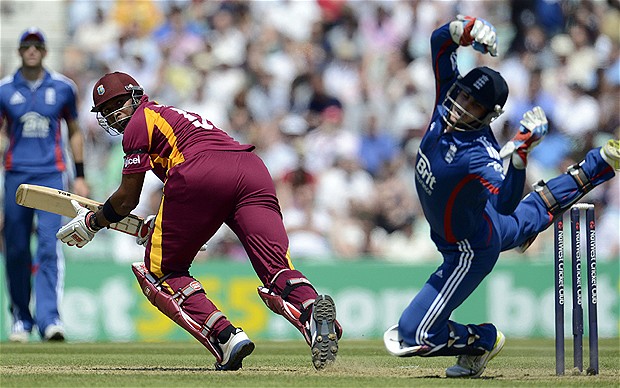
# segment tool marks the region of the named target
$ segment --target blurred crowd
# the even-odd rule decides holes
[[[462,73],[483,64],[502,72],[511,87],[505,113],[492,125],[501,145],[513,136],[523,113],[535,105],[542,106],[550,120],[550,133],[531,156],[528,168],[529,183],[555,176],[611,137],[618,137],[620,125],[620,0],[346,1],[324,0],[290,1],[134,0],[66,2],[69,28],[62,72],[76,82],[81,95],[81,123],[86,135],[86,171],[95,197],[103,201],[119,183],[122,158],[119,138],[111,137],[99,127],[90,109],[93,83],[104,73],[117,70],[132,74],[154,100],[200,114],[241,142],[255,144],[276,182],[293,259],[324,260],[370,258],[406,262],[439,261],[416,197],[413,166],[419,142],[433,110],[435,95],[429,41],[432,30],[461,14],[482,17],[497,26],[500,57],[483,56],[468,48],[460,49],[458,62]],[[599,259],[618,260],[620,249],[618,234],[620,207],[620,179],[615,179],[583,200],[597,204]],[[201,256],[245,260],[245,255],[232,231],[221,229]],[[150,179],[138,212],[146,215],[156,211],[161,185]],[[539,257],[550,250],[552,235],[541,235],[525,257]]]

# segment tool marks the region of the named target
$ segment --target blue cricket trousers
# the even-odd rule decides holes
[[[5,176],[5,196],[4,206],[5,222],[4,229],[6,276],[9,294],[9,301],[14,322],[23,325],[23,329],[31,331],[36,323],[42,338],[47,325],[60,324],[58,305],[62,293],[64,277],[64,259],[60,244],[56,238],[56,233],[61,226],[62,216],[21,206],[15,203],[15,193],[20,184],[25,183],[41,185],[65,190],[63,173],[38,174],[8,171]],[[37,249],[33,259],[31,251],[31,236],[36,215]],[[31,294],[32,280],[34,280],[34,317],[29,308]]]
[[[553,218],[538,194],[532,193],[523,199],[511,215],[501,215],[490,204],[486,206],[482,221],[473,237],[451,244],[432,236],[443,257],[443,262],[432,275],[402,314],[399,323],[399,333],[408,345],[427,345],[431,347],[430,356],[436,356],[478,353],[482,350],[491,350],[496,340],[497,330],[492,324],[466,325],[449,320],[451,313],[465,301],[493,268],[501,252],[519,246],[532,236],[543,231],[552,224]],[[615,174],[612,168],[601,158],[598,148],[589,152],[581,165],[592,184],[596,186],[612,178]],[[569,174],[563,174],[551,180],[546,184],[563,208],[582,196],[574,179]]]

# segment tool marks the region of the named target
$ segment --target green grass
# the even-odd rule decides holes
[[[0,387],[111,387],[132,386],[155,387],[388,387],[435,386],[472,387],[488,386],[583,387],[620,386],[620,339],[600,340],[600,374],[596,376],[575,375],[570,369],[565,376],[555,376],[554,344],[552,340],[508,339],[504,351],[490,363],[482,377],[476,380],[446,379],[443,370],[454,363],[454,357],[422,358],[397,358],[388,355],[380,341],[365,341],[343,340],[340,344],[340,350],[337,362],[326,370],[317,373],[311,365],[308,348],[303,341],[272,342],[259,341],[253,354],[244,360],[243,370],[233,372],[218,372],[213,369],[214,358],[196,342],[156,343],[38,343],[20,344],[0,343]],[[566,365],[572,366],[571,343],[566,341]],[[588,367],[587,345],[584,354],[584,365]]]

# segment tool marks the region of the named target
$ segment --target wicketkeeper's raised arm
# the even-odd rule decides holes
[[[459,46],[471,46],[476,50],[484,54],[488,53],[493,56],[497,56],[497,45],[498,41],[495,29],[492,24],[483,19],[467,16],[458,15],[456,19],[440,27],[433,32],[431,36],[431,44],[432,64],[435,77],[436,87],[436,104],[444,99],[449,88],[460,74],[457,67],[456,55],[456,51]]]
[[[462,46],[467,46],[471,45],[476,50],[484,54],[488,53],[492,56],[497,56],[497,36],[495,28],[492,24],[483,19],[466,16],[458,15],[456,20],[451,22],[449,27],[451,36],[454,42]]]

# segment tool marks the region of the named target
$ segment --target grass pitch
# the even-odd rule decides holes
[[[566,341],[566,364],[569,368],[564,376],[555,376],[554,340],[507,339],[506,347],[489,365],[480,380],[445,379],[444,369],[454,363],[454,357],[424,358],[397,358],[388,355],[380,341],[342,340],[337,362],[321,372],[315,371],[311,364],[308,347],[301,341],[274,342],[258,341],[254,353],[244,360],[243,369],[233,372],[220,372],[213,370],[214,358],[196,342],[154,343],[38,343],[20,344],[0,343],[0,387],[7,387],[185,387],[404,387],[419,386],[490,387],[503,386],[620,387],[620,339],[600,340],[600,375],[589,376],[572,372],[572,345]],[[584,351],[584,367],[589,367],[587,347]]]

